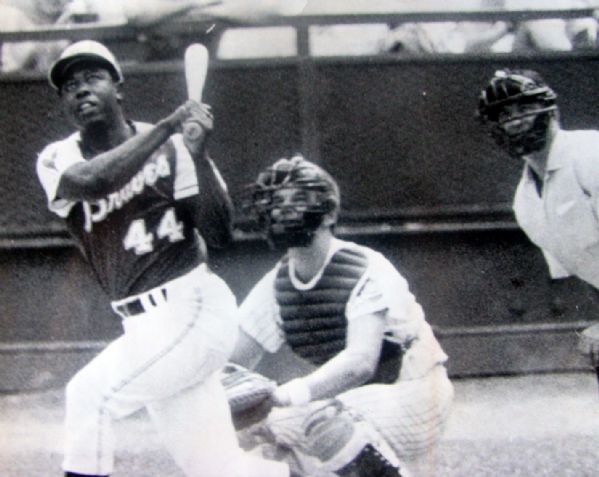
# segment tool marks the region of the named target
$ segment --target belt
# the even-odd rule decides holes
[[[156,307],[166,302],[167,300],[167,288],[157,288],[159,289],[152,290],[133,298],[124,300],[114,305],[114,309],[123,317],[130,317],[145,313],[151,309]]]

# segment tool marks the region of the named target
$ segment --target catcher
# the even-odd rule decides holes
[[[240,307],[240,336],[232,360],[251,369],[267,354],[290,348],[295,360],[291,371],[296,377],[273,388],[270,401],[273,406],[266,418],[248,430],[263,447],[281,455],[295,469],[306,475],[396,477],[409,475],[408,464],[427,455],[439,438],[450,408],[454,391],[443,363],[447,360],[406,281],[383,255],[369,248],[335,238],[334,231],[340,205],[339,187],[325,170],[299,156],[280,160],[260,174],[251,188],[249,210],[273,248],[284,252],[283,258],[256,284]]]

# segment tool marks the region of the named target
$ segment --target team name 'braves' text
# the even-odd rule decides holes
[[[146,186],[152,186],[161,178],[168,177],[171,173],[171,169],[168,161],[166,155],[160,155],[155,162],[147,163],[124,187],[117,191],[110,194],[106,197],[93,202],[83,202],[83,207],[85,218],[85,223],[84,227],[86,232],[91,232],[93,227],[93,223],[102,222],[112,211],[120,209],[135,197],[143,192]]]

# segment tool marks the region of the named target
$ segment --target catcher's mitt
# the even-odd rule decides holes
[[[273,402],[271,398],[273,392],[277,385],[275,382],[257,373],[235,364],[230,363],[223,368],[220,378],[225,390],[230,407],[233,420],[236,429],[242,429],[263,419],[267,416],[273,406]]]

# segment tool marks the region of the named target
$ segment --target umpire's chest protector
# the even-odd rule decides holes
[[[344,349],[346,344],[347,319],[345,313],[346,305],[353,290],[367,269],[368,259],[362,252],[355,250],[341,249],[334,254],[317,283],[312,288],[305,290],[296,289],[290,279],[288,257],[284,258],[277,275],[275,282],[276,299],[280,308],[283,329],[287,342],[295,353],[315,365],[321,365]]]

